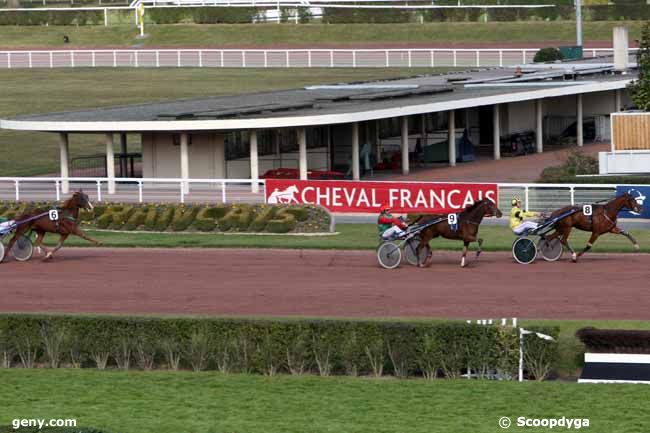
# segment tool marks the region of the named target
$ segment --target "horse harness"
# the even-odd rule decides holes
[[[57,232],[61,232],[61,229],[60,222],[65,221],[70,221],[74,224],[76,225],[76,218],[72,215],[70,214],[70,210],[66,208],[56,208],[57,214],[57,218],[55,219],[51,219],[52,222],[54,222],[55,226]],[[62,218],[58,213],[59,211],[62,215]]]

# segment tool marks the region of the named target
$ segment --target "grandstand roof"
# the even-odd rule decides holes
[[[538,65],[522,65],[524,76],[518,77],[514,68],[473,70],[439,75],[429,75],[389,80],[310,87],[279,91],[211,97],[86,110],[22,116],[0,121],[0,127],[6,129],[75,132],[180,131],[256,129],[334,124],[451,110],[472,107],[625,88],[635,75],[612,75],[612,64],[596,60]]]

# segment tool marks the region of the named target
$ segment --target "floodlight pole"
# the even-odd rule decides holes
[[[578,46],[582,46],[583,44],[582,27],[582,21],[581,4],[582,0],[575,0],[576,14],[576,45]]]

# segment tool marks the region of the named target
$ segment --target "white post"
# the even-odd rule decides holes
[[[542,99],[536,99],[535,102],[536,124],[536,145],[537,153],[543,153],[543,116],[542,103]]]
[[[189,142],[189,137],[187,132],[182,132],[180,135],[180,152],[181,174],[181,179],[185,180],[189,179],[189,152],[188,148]],[[183,182],[183,190],[185,194],[189,193],[189,182]]]
[[[108,9],[106,8],[104,8],[104,26],[107,27],[108,27]]]
[[[108,194],[115,194],[115,163],[114,156],[113,137],[113,133],[106,133],[105,137],[106,151],[106,162],[108,185]]]
[[[519,328],[519,355],[518,376],[518,380],[519,382],[523,382],[523,343],[524,341],[523,336],[523,332],[522,328]]]
[[[616,89],[615,92],[615,112],[620,112],[622,108],[622,98],[621,91],[620,89]]]
[[[304,127],[300,127],[297,131],[298,135],[299,153],[299,168],[300,180],[307,180],[307,171],[308,167],[307,156],[306,135],[306,131]]]
[[[259,171],[258,150],[257,131],[253,129],[250,133],[250,160],[251,182],[251,192],[255,193],[259,193],[259,186],[258,182],[259,178]]]
[[[496,103],[493,107],[493,147],[494,145],[493,153],[495,161],[500,159],[500,105]]]
[[[60,133],[59,136],[60,158],[60,176],[65,179],[69,178],[69,142],[67,133]],[[69,181],[67,180],[63,180],[62,185],[62,189],[64,194],[69,194]]]
[[[456,165],[456,148],[455,125],[455,111],[451,109],[448,113],[448,143],[449,165],[453,167]]]
[[[578,94],[576,97],[576,123],[577,129],[576,127],[577,133],[576,140],[577,146],[582,147],[583,145],[583,106],[582,102],[583,102],[582,94]]]
[[[360,168],[359,145],[359,129],[358,122],[354,122],[352,125],[352,147],[351,154],[352,174],[353,180],[357,181],[360,180]]]
[[[401,143],[402,165],[402,175],[408,175],[410,171],[409,160],[409,139],[408,120],[408,116],[403,116],[401,124]]]

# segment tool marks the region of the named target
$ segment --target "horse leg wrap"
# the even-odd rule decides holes
[[[466,258],[464,255],[461,259],[461,267],[465,267],[466,265]]]
[[[571,257],[573,262],[576,262],[577,260],[577,255],[575,251],[573,253],[572,251]]]

